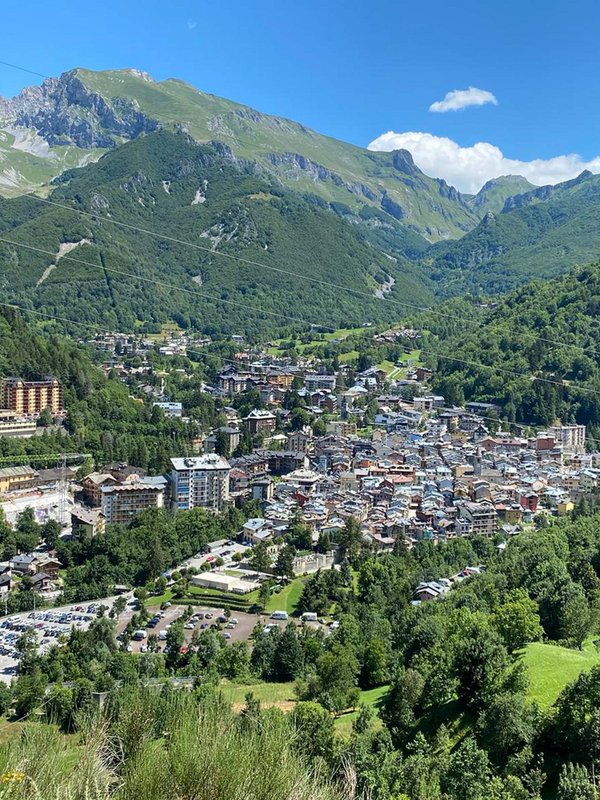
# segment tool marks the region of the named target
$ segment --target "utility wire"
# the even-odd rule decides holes
[[[304,325],[315,325],[304,319],[294,317],[290,315],[258,308],[249,304],[222,298],[212,294],[179,286],[155,279],[142,276],[98,264],[68,255],[63,255],[60,260],[67,260],[116,274],[177,291],[201,297],[205,297],[215,301],[253,310],[261,314],[267,315],[300,323]],[[20,247],[56,258],[56,254],[44,249],[0,237],[0,241],[16,247]],[[326,326],[316,326],[326,328],[332,331],[336,329]]]
[[[373,299],[370,293],[297,273],[232,254],[219,251],[184,240],[110,218],[97,213],[89,212],[75,208],[70,205],[30,195],[34,199],[39,202],[58,207],[96,220],[100,220],[166,241],[172,242],[214,255],[231,259],[241,263],[289,275],[296,279],[300,277],[316,284],[335,288]],[[156,279],[147,278],[112,268],[104,267],[105,271],[111,272],[157,285],[244,308],[249,308],[259,313],[309,325],[316,325],[300,318],[261,309],[207,293],[176,286]],[[386,302],[446,318],[464,325],[464,318],[431,308],[408,303],[391,298],[386,298]],[[462,360],[435,352],[429,350],[429,354],[461,363],[493,369],[517,376],[527,376],[527,373],[486,365],[479,362]],[[596,354],[600,351],[596,349],[550,339],[532,334],[523,333],[522,335],[562,347],[567,347]],[[57,254],[42,249],[1,238],[0,241],[13,246],[22,247],[48,255],[55,259]],[[46,78],[42,73],[1,60],[0,64]],[[536,380],[564,387],[569,384],[535,376],[528,376],[531,380]],[[95,267],[99,266],[64,254],[62,258]],[[585,387],[578,387],[583,391],[599,393]],[[331,326],[317,325],[319,327],[334,330]]]
[[[34,195],[28,195],[39,202],[58,207],[96,219],[101,220],[164,240],[186,246],[218,256],[231,259],[247,265],[255,266],[283,274],[287,274],[296,279],[301,278],[316,284],[335,288],[372,299],[372,295],[368,292],[311,277],[273,266],[267,264],[209,248],[134,225],[128,224],[99,214],[77,209],[70,205],[51,200]],[[394,298],[386,297],[385,302],[448,319],[463,325],[465,321],[463,317],[442,312],[428,306],[421,306],[398,300]],[[575,349],[597,355],[600,351],[598,348],[588,347],[552,339],[532,334],[516,332],[518,336],[528,336],[537,340],[560,347]],[[47,79],[51,77],[39,72],[1,59],[0,64],[11,68]]]
[[[162,240],[189,247],[198,251],[225,258],[247,265],[289,276],[295,279],[299,278],[318,285],[337,289],[373,300],[374,296],[369,292],[333,282],[320,279],[279,267],[274,266],[233,254],[217,250],[171,236],[166,234],[114,219],[96,212],[89,212],[82,209],[75,208],[71,205],[40,197],[36,195],[28,195],[33,199],[41,203],[60,208],[90,218],[95,221],[99,220]],[[390,297],[385,297],[384,302],[450,320],[461,325],[465,324],[465,317],[441,311],[429,306],[421,306],[403,301]],[[516,331],[517,335],[527,336],[533,339],[560,347],[574,349],[595,354],[600,353],[599,349],[552,339],[534,334]]]
[[[274,266],[233,254],[217,250],[184,240],[159,232],[113,219],[98,213],[75,208],[70,205],[42,198],[35,195],[29,196],[42,203],[58,207],[96,220],[100,220],[150,236],[158,239],[189,247],[193,249],[248,265],[290,276],[296,279],[300,278],[315,284],[348,292],[365,297],[371,300],[375,299],[373,293],[320,279],[290,270]],[[445,314],[427,306],[421,306],[386,297],[384,301],[421,312],[425,312],[452,318],[458,322],[465,322],[462,318]]]
[[[324,325],[288,315],[264,310],[251,305],[223,299],[219,297],[154,279],[136,275],[132,273],[105,267],[105,270],[128,277],[157,285],[177,291],[208,298],[221,302],[239,306],[247,310],[252,310],[262,314],[266,314],[335,332],[335,328],[329,325]],[[574,385],[559,381],[533,375],[529,373],[491,365],[487,365],[481,362],[466,360],[433,351],[422,349],[425,354],[452,361],[512,375],[518,377],[525,377],[529,380],[558,386],[562,388],[568,388]],[[21,243],[16,242],[0,237],[0,241],[17,247],[21,247],[48,255],[55,256],[52,252]],[[99,264],[76,258],[65,254],[61,259],[73,261],[97,269],[102,268]],[[580,391],[600,396],[600,392],[584,386],[577,386]]]
[[[31,74],[47,79],[52,76],[45,75],[37,71],[21,66],[2,60],[0,60],[0,65],[7,66],[14,69]]]

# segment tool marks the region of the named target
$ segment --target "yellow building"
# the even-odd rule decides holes
[[[1,387],[1,400],[3,408],[11,410],[20,415],[36,415],[47,407],[54,413],[62,411],[63,403],[62,386],[56,378],[50,377],[44,380],[36,381],[25,381],[19,377],[2,378]]]
[[[0,492],[6,492],[21,488],[27,488],[32,485],[34,480],[38,473],[29,466],[15,466],[0,469]]]
[[[574,503],[570,500],[566,501],[560,502],[557,505],[557,512],[558,516],[564,516],[571,513],[574,509]]]

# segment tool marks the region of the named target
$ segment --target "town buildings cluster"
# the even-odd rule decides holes
[[[464,536],[511,537],[533,522],[537,514],[569,514],[580,498],[594,494],[600,487],[600,453],[587,452],[584,426],[557,424],[532,435],[515,425],[505,432],[497,422],[499,409],[490,403],[469,402],[464,408],[449,407],[444,397],[430,393],[431,370],[421,365],[408,366],[396,380],[383,367],[371,367],[355,374],[342,366],[335,374],[327,372],[317,359],[292,359],[249,348],[240,352],[203,391],[217,399],[227,422],[195,439],[195,452],[171,459],[170,467],[163,475],[149,475],[137,465],[107,464],[76,482],[74,470],[39,470],[23,465],[0,468],[1,503],[27,503],[28,492],[64,491],[67,483],[70,536],[101,536],[109,524],[128,524],[137,513],[152,508],[182,511],[200,507],[218,513],[229,504],[257,500],[262,515],[250,520],[239,536],[247,548],[265,542],[273,556],[293,521],[308,527],[314,547],[296,555],[297,567],[307,572],[333,564],[333,556],[316,551],[318,541],[334,542],[350,517],[358,522],[364,542],[377,551],[392,550],[400,540],[409,548],[421,539],[436,542]],[[47,407],[55,414],[62,413],[62,391],[57,379],[29,383],[13,378],[3,380],[1,395],[5,413],[38,415]],[[113,333],[95,343],[109,352],[112,369],[123,353],[137,353],[141,345],[130,337]],[[165,414],[186,421],[185,409],[179,399],[156,393],[156,386],[148,400]],[[293,425],[294,410],[286,400],[292,392],[314,423]],[[233,400],[251,391],[261,406],[240,414]],[[376,334],[384,343],[400,336],[415,338],[414,330]],[[57,514],[42,504],[35,511],[39,519]],[[51,508],[65,508],[64,497]],[[251,447],[240,450],[240,443],[251,441]]]

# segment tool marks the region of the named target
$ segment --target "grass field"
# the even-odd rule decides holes
[[[170,590],[166,590],[164,594],[161,595],[151,596],[147,599],[146,604],[148,608],[160,607],[163,602],[172,601],[173,599],[173,592]]]
[[[298,698],[295,695],[293,683],[267,683],[259,681],[241,684],[223,680],[220,685],[223,695],[233,706],[237,712],[244,706],[246,694],[250,692],[266,707],[275,706],[287,712],[291,711]],[[360,702],[373,707],[377,711],[381,701],[388,690],[388,685],[360,692]],[[336,733],[344,738],[350,736],[353,722],[358,717],[358,711],[352,711],[335,718],[335,725]],[[377,727],[382,724],[380,719],[376,718],[374,723]]]
[[[553,645],[540,643],[530,643],[523,651],[521,657],[528,670],[529,685],[528,694],[530,698],[538,703],[542,708],[546,708],[553,704],[566,685],[576,679],[580,673],[589,670],[600,662],[600,655],[592,640],[586,640],[583,650],[574,650]]]
[[[323,339],[318,338],[312,339],[306,343],[296,340],[294,343],[295,350],[301,354],[307,349],[315,346],[322,345],[331,340],[343,340],[347,338],[351,335],[371,336],[375,333],[373,328],[367,328],[359,327],[357,328],[339,329],[323,334]],[[281,347],[281,343],[289,341],[288,337],[283,339],[274,340],[273,346],[267,348],[267,352],[271,355],[277,356],[285,353],[286,349]],[[358,352],[354,350],[340,356],[340,361],[345,362],[357,358]]]
[[[298,604],[306,578],[295,578],[278,593],[273,593],[269,599],[266,606],[266,611],[270,613],[276,610],[285,610],[290,616],[294,613]]]
[[[216,590],[197,587],[190,587],[188,594],[180,599],[174,599],[172,591],[168,590],[162,595],[149,598],[147,604],[148,608],[154,608],[167,601],[185,605],[190,601],[203,603],[217,607],[228,606],[237,610],[249,610],[252,605],[257,602],[259,594],[258,589],[246,595],[236,595]],[[294,579],[277,593],[272,593],[265,610],[268,614],[277,610],[285,610],[290,616],[294,613],[301,595],[306,578],[299,577]]]
[[[389,689],[388,685],[384,685],[370,690],[361,691],[360,696],[360,702],[373,708],[377,712],[383,698]],[[352,731],[352,724],[358,715],[359,711],[352,711],[335,718],[335,728],[338,735],[342,737],[349,737]],[[373,723],[377,729],[382,725],[380,718],[376,716]]]
[[[294,683],[266,683],[261,681],[239,684],[224,679],[219,686],[226,700],[231,703],[237,712],[244,705],[246,695],[250,692],[266,707],[275,706],[285,711],[290,711],[297,700],[294,690]]]
[[[384,360],[375,366],[385,371],[389,380],[398,380],[405,379],[408,371],[408,367],[400,367],[388,360]],[[403,363],[409,364],[413,368],[420,365],[420,352],[418,349],[414,349],[402,355],[401,359]]]

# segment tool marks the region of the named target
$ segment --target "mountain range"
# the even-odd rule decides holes
[[[467,293],[482,295],[507,291],[533,278],[556,275],[596,257],[600,243],[600,176],[584,173],[575,180],[549,187],[535,187],[518,175],[489,180],[476,195],[463,195],[444,181],[424,175],[407,151],[374,152],[321,135],[298,123],[207,94],[174,78],[159,82],[137,70],[92,71],[76,69],[23,90],[17,97],[0,101],[0,196],[0,232],[1,284],[6,296],[53,314],[70,310],[108,325],[133,326],[178,315],[182,322],[207,330],[270,329],[278,315],[329,325],[385,321],[402,315],[402,308],[388,300],[422,306],[436,299]],[[139,233],[117,221],[188,242],[189,246]],[[47,197],[93,216],[86,216],[36,200]],[[254,261],[263,268],[223,257],[223,252]],[[46,252],[25,250],[26,243]]]

